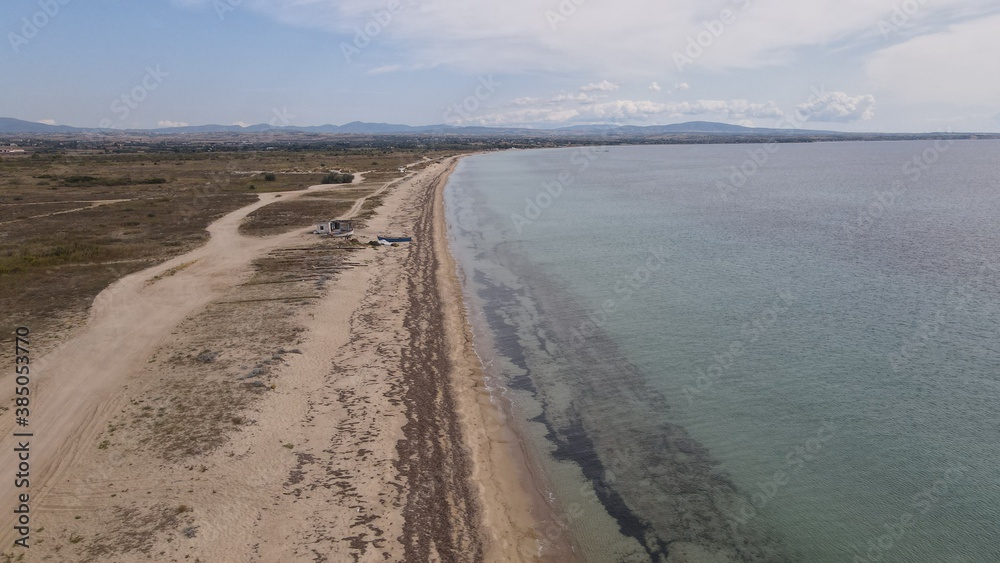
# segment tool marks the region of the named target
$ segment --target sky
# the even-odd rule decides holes
[[[83,127],[150,128],[189,124],[258,124],[309,126],[364,121],[418,125],[441,124],[548,128],[597,123],[655,125],[704,120],[751,126],[874,132],[1000,131],[1000,3],[996,0],[177,0],[4,0],[0,5],[0,81],[0,116]]]

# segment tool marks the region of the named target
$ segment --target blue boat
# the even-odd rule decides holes
[[[400,237],[392,237],[380,235],[377,235],[378,240],[390,243],[412,242],[412,238],[404,236]]]

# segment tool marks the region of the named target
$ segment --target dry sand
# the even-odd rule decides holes
[[[121,279],[96,298],[87,326],[33,363],[31,463],[31,548],[4,549],[29,561],[514,561],[534,558],[538,545],[531,521],[532,499],[518,467],[515,444],[485,389],[464,316],[461,292],[445,239],[442,190],[456,160],[448,158],[383,189],[385,204],[358,234],[362,239],[383,231],[413,234],[414,243],[376,250],[319,239],[305,229],[265,239],[238,235],[238,225],[247,214],[280,198],[296,198],[307,191],[268,195],[210,225],[210,242],[193,252]],[[0,534],[7,547],[13,543],[14,418],[12,409],[0,417],[6,431],[0,441],[0,474],[8,485],[0,490]],[[259,261],[264,258],[288,279],[264,276]]]

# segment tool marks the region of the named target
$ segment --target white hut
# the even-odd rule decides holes
[[[353,222],[349,220],[328,220],[317,224],[317,229],[313,232],[318,235],[341,237],[350,235],[354,233],[354,229]]]

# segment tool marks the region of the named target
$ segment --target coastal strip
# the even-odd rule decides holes
[[[402,352],[402,373],[408,385],[404,397],[408,422],[403,428],[405,438],[398,443],[400,477],[410,483],[406,503],[403,539],[407,561],[511,561],[535,559],[538,544],[530,520],[531,504],[523,489],[513,457],[515,441],[504,424],[503,415],[491,401],[472,343],[454,261],[447,247],[443,197],[448,178],[457,163],[453,161],[418,197],[416,205],[420,210],[414,226],[414,241],[406,264],[409,307],[403,327],[408,331],[408,345]]]
[[[360,237],[396,231],[413,235],[414,243],[376,249],[318,238],[301,230],[266,238],[246,237],[236,229],[247,214],[276,200],[271,195],[212,224],[210,243],[192,252],[122,279],[99,298],[88,325],[42,363],[48,391],[60,380],[64,394],[45,393],[47,438],[61,431],[73,449],[48,448],[41,481],[32,481],[32,557],[87,561],[137,559],[231,561],[529,561],[538,559],[535,500],[517,460],[518,446],[486,389],[467,325],[460,287],[445,236],[442,193],[458,158],[431,163],[381,192],[382,206],[357,229]],[[96,340],[134,347],[133,354],[98,363],[79,357]],[[81,397],[85,374],[104,366],[100,390]],[[51,410],[71,396],[76,409]],[[291,275],[289,283],[264,283]],[[130,317],[152,310],[160,316]],[[8,523],[7,546],[14,539]]]
[[[408,308],[403,327],[408,332],[408,346],[402,350],[401,367],[407,388],[403,393],[407,422],[403,428],[404,437],[397,445],[398,459],[396,465],[402,479],[409,484],[404,508],[405,520],[402,538],[407,561],[429,561],[437,556],[444,561],[483,561],[485,546],[479,533],[477,500],[471,490],[471,460],[463,448],[462,430],[457,415],[451,375],[452,359],[447,350],[442,289],[437,286],[438,255],[436,251],[434,225],[434,196],[440,183],[445,181],[452,165],[425,190],[417,204],[420,209],[413,231],[415,241],[406,260]]]

